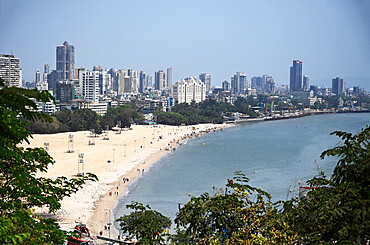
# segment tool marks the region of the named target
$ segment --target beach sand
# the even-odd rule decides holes
[[[56,217],[62,227],[73,228],[79,221],[87,225],[93,235],[103,231],[103,235],[108,235],[108,231],[104,229],[108,222],[112,222],[110,213],[116,204],[119,197],[127,192],[127,186],[136,178],[143,174],[143,170],[148,169],[162,157],[183,141],[195,135],[227,127],[230,125],[201,124],[193,126],[140,125],[131,125],[132,130],[125,130],[119,134],[109,130],[107,135],[104,134],[94,138],[89,131],[61,133],[57,134],[34,134],[29,145],[24,142],[23,147],[44,147],[44,143],[48,143],[48,151],[55,161],[49,168],[47,173],[42,173],[38,175],[53,178],[60,176],[75,177],[78,172],[90,172],[95,174],[99,177],[99,182],[88,182],[76,193],[63,199],[61,209],[56,213]],[[83,170],[81,163],[78,171],[79,153],[83,153]],[[111,235],[118,235],[112,226]],[[124,182],[123,178],[127,178],[131,181]],[[69,142],[71,134],[74,142]],[[42,213],[47,210],[37,210]]]

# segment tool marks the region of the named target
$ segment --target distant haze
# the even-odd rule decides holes
[[[23,78],[27,81],[33,81],[35,69],[40,69],[43,73],[43,65],[47,63],[55,70],[55,48],[66,40],[76,48],[76,66],[92,69],[95,64],[107,68],[115,68],[143,70],[150,74],[159,69],[173,68],[173,81],[192,75],[198,76],[202,72],[212,73],[212,85],[219,85],[238,71],[246,73],[249,81],[252,76],[271,75],[279,85],[289,84],[289,69],[293,59],[303,60],[303,74],[309,75],[311,83],[331,87],[331,78],[338,76],[345,78],[359,78],[346,81],[347,87],[358,85],[370,91],[370,1],[362,0],[310,0],[296,1],[282,0],[256,1],[236,0],[232,1],[210,0],[163,1],[137,0],[96,1],[68,0],[61,1],[51,0],[0,0],[0,53],[7,54],[11,53],[20,58],[23,71]]]

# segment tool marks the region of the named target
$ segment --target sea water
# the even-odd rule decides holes
[[[340,142],[340,138],[329,133],[337,130],[356,133],[370,123],[370,113],[345,113],[339,114],[318,115],[292,119],[239,124],[220,132],[212,133],[189,141],[177,149],[174,154],[165,156],[131,186],[129,194],[120,198],[114,212],[114,219],[132,211],[126,209],[126,205],[134,201],[150,205],[150,207],[173,219],[178,211],[178,206],[187,203],[192,195],[198,196],[205,192],[214,193],[213,186],[220,188],[225,187],[226,180],[233,177],[235,171],[242,171],[250,180],[250,185],[261,188],[272,195],[272,201],[285,200],[293,197],[297,194],[298,182],[304,182],[318,174],[318,171],[324,171],[327,176],[331,175],[337,161],[336,157],[328,157],[323,160],[320,159],[320,154],[325,150],[334,147]]]

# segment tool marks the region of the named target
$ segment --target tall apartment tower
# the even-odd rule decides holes
[[[335,77],[337,78],[332,79],[332,93],[337,94],[335,95],[343,94],[345,89],[345,84],[344,80],[339,77]]]
[[[209,92],[211,89],[211,74],[205,73],[201,73],[199,76],[199,80],[201,80],[206,86],[206,93],[210,93]]]
[[[170,88],[171,88],[172,84],[172,67],[168,67],[170,68],[167,68],[167,87]]]
[[[140,71],[139,80],[139,92],[142,93],[143,93],[146,88],[146,73],[144,71]]]
[[[80,90],[81,94],[86,101],[89,102],[93,102],[97,103],[99,100],[99,72],[93,71],[84,70],[79,72],[79,80]]]
[[[146,87],[152,87],[152,75],[149,75],[149,73],[146,77]]]
[[[125,77],[129,77],[127,76],[127,72],[124,70],[119,70],[116,72],[117,86],[117,93],[120,95],[124,93],[125,91]]]
[[[128,90],[124,92],[138,93],[139,85],[139,72],[133,69],[128,69],[127,73],[130,78],[130,85],[125,87],[125,89],[129,89]]]
[[[232,77],[231,78],[231,91],[233,94],[240,93],[244,93],[245,91],[249,86],[248,87],[247,77],[244,73],[238,72]]]
[[[14,55],[10,55],[0,54],[0,78],[2,78],[8,86],[14,86],[21,87],[22,85],[22,80],[19,62],[19,58],[14,57]]]
[[[166,89],[166,73],[162,70],[160,70],[155,72],[155,89],[158,90],[162,90]]]
[[[290,67],[290,91],[295,91],[302,90],[302,61],[298,60],[293,60],[293,66]]]
[[[48,64],[44,64],[44,70],[43,77],[43,81],[47,81],[47,77],[50,72],[50,68]]]
[[[231,87],[231,86],[230,82],[225,80],[226,81],[222,82],[222,87],[223,91],[230,91]]]
[[[310,86],[309,85],[309,77],[308,75],[304,75],[303,78],[303,90],[305,91],[309,91]]]
[[[57,46],[56,51],[56,69],[57,81],[62,81],[75,79],[75,48],[66,41],[61,46]]]
[[[174,98],[177,102],[178,103],[184,103],[184,102],[189,104],[193,102],[199,103],[205,100],[205,85],[201,80],[197,81],[195,77],[189,77],[191,78],[182,79],[182,80],[175,83],[172,88],[172,93]]]
[[[39,69],[36,69],[35,74],[35,81],[36,85],[38,83],[40,83],[41,79],[41,74]]]

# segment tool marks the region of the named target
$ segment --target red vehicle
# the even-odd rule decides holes
[[[81,239],[74,237],[69,237],[68,240],[67,245],[90,245],[92,244],[88,241],[83,239]]]

